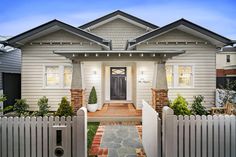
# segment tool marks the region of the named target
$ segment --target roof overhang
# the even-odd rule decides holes
[[[87,60],[158,60],[156,59],[166,60],[174,56],[176,56],[185,53],[185,51],[183,50],[159,50],[151,51],[153,50],[145,51],[114,51],[116,50],[110,51],[78,51],[70,50],[58,50],[53,52],[56,54],[63,56],[72,60],[74,59]]]
[[[9,45],[15,47],[20,47],[24,45],[26,43],[33,40],[48,34],[51,33],[55,32],[59,30],[64,30],[73,34],[77,36],[81,37],[90,41],[96,43],[104,48],[104,49],[109,50],[111,49],[110,45],[111,47],[110,41],[102,38],[90,33],[78,28],[72,26],[57,20],[53,20],[49,22],[44,24],[25,32],[11,38],[2,43],[2,44],[7,45]]]
[[[226,45],[232,45],[234,42],[231,40],[202,27],[184,19],[181,19],[172,23],[157,29],[147,33],[132,40],[128,41],[127,46],[126,45],[127,50],[130,50],[139,44],[140,44],[149,40],[155,38],[164,34],[172,30],[177,29],[193,35],[200,38],[204,39],[209,42],[218,47],[222,47]]]

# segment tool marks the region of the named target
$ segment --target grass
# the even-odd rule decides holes
[[[93,139],[95,135],[99,125],[99,122],[88,122],[88,126],[86,127],[88,127],[87,140],[87,150],[89,151],[91,147]]]

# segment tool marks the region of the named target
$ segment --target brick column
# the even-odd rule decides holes
[[[83,91],[85,90],[81,89],[73,89],[69,90],[71,91],[71,104],[73,108],[73,111],[76,112],[77,112],[77,110],[83,106],[83,100],[84,102],[83,94],[84,96]]]
[[[161,115],[163,107],[168,105],[168,95],[167,80],[166,75],[165,62],[163,61],[156,63],[154,75],[155,73],[155,79],[152,90],[152,106],[160,115],[161,118]]]
[[[152,106],[160,115],[162,112],[162,110],[164,106],[168,106],[168,90],[164,89],[159,89],[161,90],[155,89],[152,88]]]

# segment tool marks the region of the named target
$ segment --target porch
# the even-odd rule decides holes
[[[142,112],[141,110],[136,109],[132,103],[107,103],[103,105],[102,109],[95,112],[88,112],[88,121],[91,122],[99,121],[100,122],[130,122],[139,123],[141,122]]]

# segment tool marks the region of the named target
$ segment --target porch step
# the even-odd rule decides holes
[[[142,120],[142,118],[140,117],[88,117],[88,122],[141,122]]]

